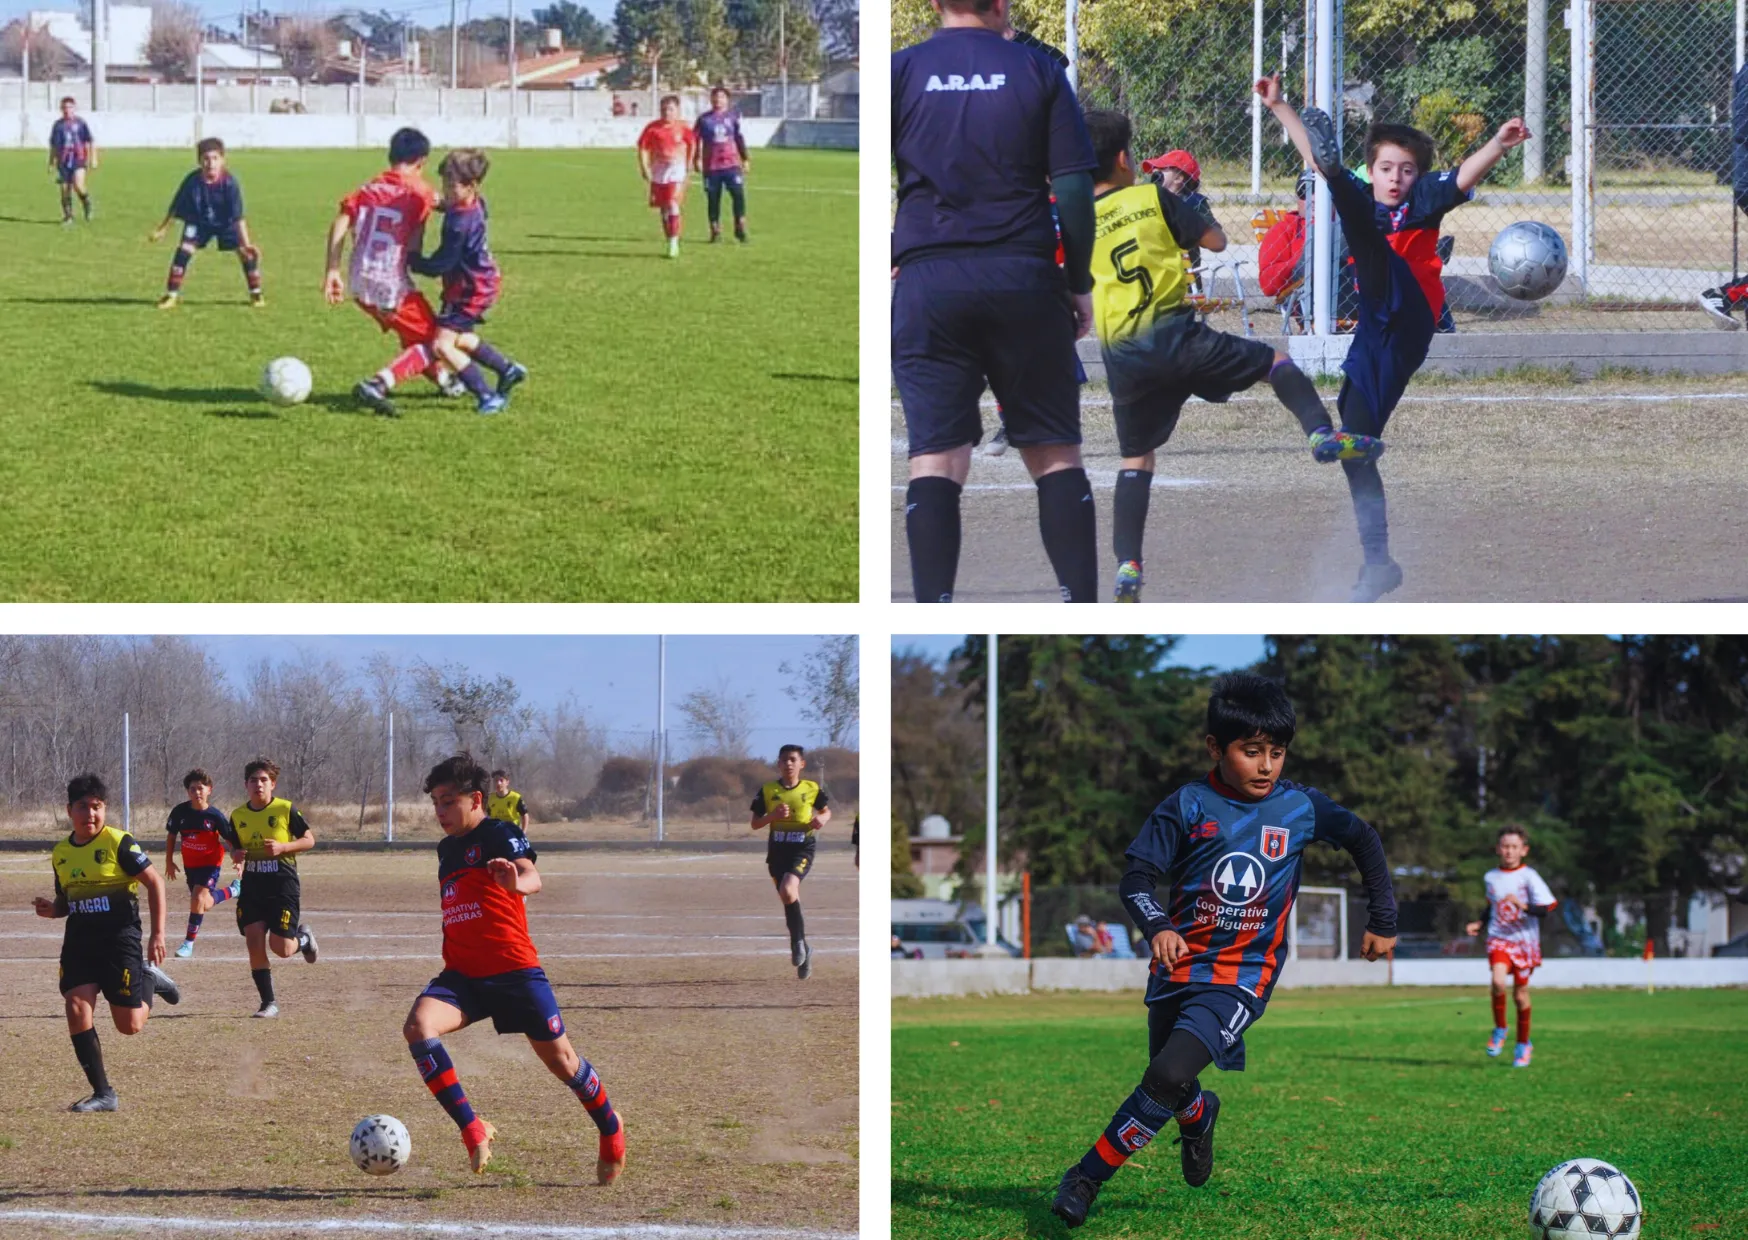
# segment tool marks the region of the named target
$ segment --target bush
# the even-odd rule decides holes
[[[615,756],[604,761],[594,789],[582,801],[570,807],[576,818],[605,817],[622,817],[643,812],[650,772],[649,759]]]

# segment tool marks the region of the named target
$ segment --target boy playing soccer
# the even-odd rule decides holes
[[[316,840],[307,823],[289,800],[273,796],[280,769],[269,759],[257,758],[245,766],[245,786],[250,790],[247,803],[233,811],[230,822],[234,859],[243,864],[244,874],[237,902],[237,926],[246,939],[252,975],[262,1002],[253,1017],[272,1018],[278,1013],[267,952],[285,958],[301,953],[306,962],[315,963],[319,951],[314,933],[300,921],[301,890],[295,854],[314,848]]]
[[[479,414],[495,414],[507,406],[509,390],[529,376],[526,368],[503,355],[474,331],[498,296],[502,279],[486,240],[487,208],[479,189],[490,164],[485,152],[462,148],[446,155],[438,168],[443,184],[444,217],[439,248],[427,258],[415,252],[408,259],[409,268],[418,274],[442,279],[442,303],[431,345],[437,356],[454,371],[459,381],[476,397]],[[492,370],[498,377],[495,390],[487,383],[476,361]],[[372,394],[387,402],[387,387],[380,387]],[[361,388],[381,384],[381,377],[361,383]]]
[[[812,867],[816,853],[816,830],[830,821],[831,813],[826,794],[816,782],[799,778],[805,765],[805,751],[801,745],[782,745],[778,759],[779,779],[765,783],[751,803],[751,830],[768,830],[767,869],[782,903],[791,943],[792,963],[803,981],[811,975],[811,950],[806,941],[803,915],[799,900],[800,883]]]
[[[680,99],[670,94],[660,100],[660,118],[649,123],[641,133],[637,146],[640,174],[649,184],[649,205],[660,212],[668,258],[678,258],[681,232],[681,211],[688,175],[698,140],[697,135],[680,120]]]
[[[1265,344],[1207,328],[1185,298],[1190,290],[1186,252],[1196,247],[1222,252],[1228,241],[1220,225],[1159,183],[1137,182],[1130,150],[1131,123],[1121,112],[1093,110],[1085,114],[1097,164],[1094,187],[1097,234],[1092,263],[1094,320],[1107,370],[1122,461],[1115,486],[1113,536],[1118,567],[1114,600],[1138,603],[1143,582],[1142,546],[1156,453],[1172,436],[1185,403],[1193,396],[1218,403],[1266,378],[1283,404],[1298,418],[1317,461],[1376,459],[1385,446],[1377,439],[1334,429],[1310,379],[1286,355]]]
[[[1281,779],[1287,749],[1296,731],[1295,710],[1278,683],[1240,672],[1216,680],[1209,699],[1206,747],[1214,766],[1207,776],[1175,790],[1154,810],[1127,851],[1129,864],[1119,886],[1126,908],[1153,947],[1147,994],[1150,1061],[1136,1090],[1125,1100],[1091,1149],[1062,1176],[1051,1210],[1070,1227],[1082,1225],[1101,1187],[1175,1117],[1178,1127],[1183,1177],[1194,1188],[1206,1183],[1213,1169],[1213,1135],[1221,1105],[1218,1096],[1201,1088],[1197,1075],[1211,1063],[1227,1072],[1245,1067],[1244,1031],[1261,1017],[1287,954],[1286,930],[1306,847],[1318,841],[1346,849],[1358,865],[1366,888],[1369,914],[1361,954],[1371,961],[1391,951],[1395,945],[1396,906],[1383,848],[1372,827],[1319,792]],[[1156,897],[1162,881],[1170,884],[1163,906]]]
[[[540,1061],[573,1091],[599,1131],[597,1181],[604,1185],[616,1179],[625,1165],[625,1131],[594,1068],[572,1048],[555,998],[528,931],[524,899],[542,890],[534,849],[515,824],[487,816],[484,801],[486,772],[466,753],[436,764],[423,782],[445,836],[437,846],[443,923],[443,971],[434,977],[410,1009],[402,1030],[423,1081],[459,1128],[474,1172],[486,1169],[496,1129],[473,1111],[440,1038],[490,1016],[497,1034],[523,1033]]]
[[[1425,357],[1446,306],[1437,244],[1442,216],[1471,198],[1476,187],[1509,150],[1530,136],[1521,118],[1512,118],[1454,171],[1430,172],[1435,152],[1433,139],[1415,128],[1397,124],[1374,124],[1366,137],[1366,164],[1371,176],[1370,187],[1343,167],[1332,120],[1318,108],[1306,108],[1302,116],[1282,99],[1278,76],[1259,79],[1254,88],[1306,160],[1326,178],[1351,258],[1358,294],[1358,318],[1337,403],[1344,430],[1378,437]],[[1402,569],[1389,555],[1385,494],[1375,459],[1344,460],[1365,559],[1349,601],[1373,602],[1402,584]]]
[[[68,782],[67,809],[73,832],[52,851],[55,885],[53,898],[36,897],[32,903],[38,917],[67,919],[60,961],[60,987],[74,1050],[93,1092],[69,1108],[75,1112],[112,1112],[118,1110],[118,1098],[106,1075],[94,1022],[94,1006],[99,992],[108,1002],[115,1029],[126,1037],[142,1031],[150,1015],[155,993],[173,1005],[180,1001],[179,987],[156,966],[165,958],[165,884],[133,837],[119,828],[104,825],[107,791],[100,776],[85,773]],[[150,941],[142,952],[137,891],[146,887],[152,926]]]
[[[488,799],[487,806],[488,817],[514,824],[526,835],[530,813],[521,794],[511,789],[507,772],[501,768],[492,772],[493,795]]]
[[[60,101],[61,116],[52,124],[49,140],[49,166],[59,185],[64,227],[73,225],[72,196],[76,193],[81,201],[84,219],[89,222],[92,217],[93,205],[87,182],[87,169],[95,170],[98,162],[96,145],[86,121],[76,115],[76,100],[69,95]]]
[[[741,114],[729,106],[729,93],[725,87],[717,86],[711,90],[711,110],[699,116],[694,128],[696,142],[692,165],[704,174],[711,244],[721,243],[721,197],[725,188],[731,196],[735,237],[741,244],[747,242],[744,178],[750,171],[750,158],[741,126]]]
[[[1488,906],[1482,920],[1467,924],[1466,933],[1473,938],[1485,928],[1488,959],[1491,971],[1491,992],[1494,1026],[1486,1051],[1491,1058],[1500,1055],[1506,1038],[1505,1010],[1507,981],[1512,981],[1517,1017],[1517,1034],[1513,1066],[1519,1069],[1530,1065],[1533,1047],[1530,1038],[1531,1002],[1529,988],[1530,973],[1541,965],[1540,922],[1558,904],[1549,887],[1535,870],[1523,864],[1529,850],[1528,838],[1521,827],[1513,825],[1501,828],[1495,845],[1502,865],[1487,872],[1484,878]]]
[[[224,814],[211,806],[212,782],[203,770],[193,769],[186,775],[183,783],[189,799],[171,809],[166,829],[166,878],[173,881],[178,871],[175,853],[178,834],[181,838],[183,864],[190,900],[185,940],[175,952],[179,958],[191,958],[205,911],[241,893],[241,878],[226,886],[219,881],[231,827]]]
[[[160,310],[177,306],[188,265],[197,251],[216,238],[220,252],[237,252],[253,308],[265,306],[259,267],[260,253],[250,240],[239,181],[227,171],[223,140],[212,137],[201,140],[196,147],[199,168],[184,177],[162,223],[149,235],[152,242],[160,241],[175,221],[183,221],[182,238],[172,258],[165,293],[157,304]]]

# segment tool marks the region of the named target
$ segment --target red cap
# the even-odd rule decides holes
[[[1182,172],[1192,180],[1200,182],[1200,166],[1188,150],[1176,149],[1142,162],[1141,170],[1144,174],[1167,168],[1173,168]]]

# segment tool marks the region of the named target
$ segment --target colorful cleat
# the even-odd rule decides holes
[[[1141,589],[1144,583],[1141,563],[1137,561],[1126,561],[1117,569],[1113,601],[1119,603],[1139,603],[1141,598]]]
[[[318,947],[316,937],[311,929],[300,924],[298,937],[300,950],[307,963],[315,963],[318,958]]]
[[[492,1154],[491,1145],[495,1137],[495,1127],[485,1120],[476,1118],[474,1122],[462,1131],[463,1140],[469,1156],[472,1171],[477,1174],[483,1172],[489,1164]]]
[[[232,880],[228,889],[230,899],[237,899],[240,895],[242,886],[240,878]]]
[[[1385,443],[1380,439],[1343,430],[1331,431],[1326,430],[1313,433],[1309,438],[1314,460],[1320,463],[1332,463],[1340,461],[1375,461],[1383,455],[1386,447]]]
[[[1487,1045],[1486,1054],[1490,1057],[1498,1057],[1502,1052],[1508,1033],[1507,1029],[1502,1027],[1496,1027],[1491,1034]]]
[[[507,397],[500,393],[491,393],[479,399],[476,412],[481,415],[494,415],[507,408],[509,402]]]
[[[1181,1161],[1182,1173],[1186,1183],[1193,1187],[1200,1187],[1210,1178],[1213,1166],[1213,1134],[1220,1107],[1218,1096],[1211,1091],[1204,1090],[1202,1094],[1207,1117],[1207,1125],[1200,1137],[1188,1138],[1181,1134],[1173,1141],[1181,1146]]]
[[[1071,1229],[1081,1226],[1085,1222],[1090,1209],[1102,1186],[1084,1174],[1077,1163],[1066,1171],[1060,1182],[1051,1206],[1051,1212]]]
[[[508,369],[498,378],[496,390],[499,395],[507,396],[512,389],[529,378],[529,373],[526,367],[519,363],[511,362]]]
[[[1733,303],[1722,288],[1710,288],[1701,293],[1698,299],[1701,308],[1715,319],[1719,326],[1726,330],[1739,330],[1742,326],[1733,316]]]
[[[195,951],[195,940],[186,940],[178,948],[175,953],[178,958],[185,959],[192,958]]]
[[[118,1097],[113,1089],[108,1089],[71,1104],[68,1110],[75,1113],[114,1112],[118,1110]]]
[[[252,1018],[270,1019],[278,1017],[279,1011],[276,1002],[269,1001],[264,1003],[252,1014]]]
[[[144,966],[145,971],[152,980],[155,994],[163,997],[166,1002],[173,1006],[179,1004],[182,992],[176,982],[157,965],[147,962]]]
[[[597,1170],[597,1181],[599,1185],[607,1185],[617,1178],[623,1170],[626,1157],[623,1115],[619,1130],[612,1135],[599,1135]]]
[[[1401,567],[1393,559],[1381,564],[1364,563],[1349,598],[1349,602],[1374,602],[1400,586],[1404,580]]]
[[[1517,1068],[1524,1068],[1530,1065],[1534,1043],[1520,1042],[1515,1044],[1515,1051],[1512,1067]]]
[[[389,395],[388,390],[378,378],[372,378],[359,382],[354,389],[354,396],[362,404],[379,414],[392,417],[398,416],[398,411]]]
[[[1330,116],[1320,108],[1308,107],[1301,112],[1301,120],[1307,133],[1312,156],[1319,172],[1327,179],[1333,179],[1346,174],[1341,162],[1340,146]]]
[[[179,293],[166,292],[156,303],[156,308],[160,310],[167,310],[176,308],[179,304]],[[66,222],[71,223],[71,219]]]

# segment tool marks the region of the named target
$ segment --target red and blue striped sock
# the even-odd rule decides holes
[[[1205,1132],[1211,1120],[1206,1108],[1204,1095],[1198,1086],[1192,1099],[1182,1108],[1175,1112],[1181,1135],[1191,1139],[1199,1137]]]
[[[231,898],[231,892],[229,886],[221,884],[212,892],[214,905],[215,906]]]
[[[1119,1108],[1095,1144],[1080,1161],[1080,1169],[1086,1177],[1100,1183],[1108,1181],[1130,1156],[1146,1146],[1173,1115],[1170,1108],[1158,1102],[1138,1087]]]
[[[410,1044],[410,1050],[422,1078],[433,1095],[460,1129],[466,1129],[475,1122],[476,1116],[458,1080],[451,1060],[440,1040],[434,1038]]]
[[[188,918],[186,932],[186,940],[191,942],[196,940],[204,915],[199,913],[191,913]]]
[[[581,1060],[579,1070],[568,1083],[569,1087],[576,1095],[603,1136],[610,1136],[620,1131],[620,1121],[596,1072],[587,1060]]]

